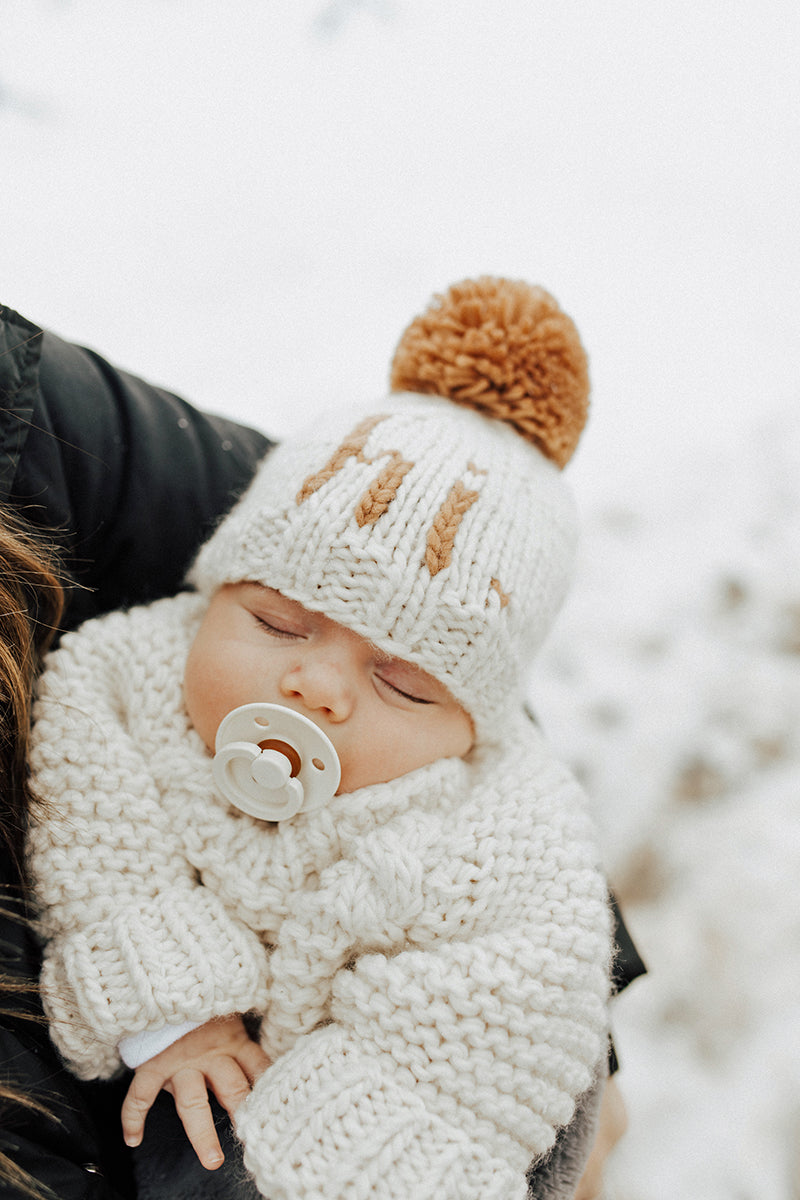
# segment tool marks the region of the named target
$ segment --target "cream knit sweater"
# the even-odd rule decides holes
[[[212,791],[210,757],[188,722],[182,699],[183,664],[207,601],[185,594],[87,624],[51,654],[36,706],[32,756],[36,787],[51,806],[31,834],[30,855],[47,944],[42,984],[54,1039],[76,1075],[106,1078],[119,1068],[119,1040],[140,1031],[252,1009],[263,1015],[261,1042],[272,1061],[236,1117],[247,1165],[270,1200],[340,1200],[361,1197],[509,1200],[525,1197],[524,1172],[573,1115],[576,1099],[592,1083],[606,1050],[610,921],[604,884],[580,789],[522,716],[504,746],[432,764],[393,782],[335,797],[324,809],[281,824],[262,823],[227,807]]]

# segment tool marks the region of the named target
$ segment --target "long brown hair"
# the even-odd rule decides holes
[[[0,837],[23,878],[23,848],[28,813],[33,800],[27,767],[32,684],[43,654],[53,637],[64,609],[64,591],[59,573],[58,558],[53,546],[26,526],[14,512],[5,507],[0,509]]]
[[[28,814],[34,801],[27,766],[32,686],[43,654],[53,637],[63,613],[64,595],[55,548],[26,526],[15,513],[4,506],[0,507],[0,839],[17,873],[22,893],[0,895],[8,919],[26,919],[18,901],[25,896],[24,843]],[[32,1199],[53,1196],[7,1156],[0,1152],[0,1183],[17,1189]],[[0,1105],[26,1108],[48,1119],[48,1110],[42,1102],[8,1083],[0,1082]],[[6,1000],[17,1001],[36,994],[36,983],[0,974],[0,1017],[4,1013]],[[16,1003],[13,1011],[20,1016]]]

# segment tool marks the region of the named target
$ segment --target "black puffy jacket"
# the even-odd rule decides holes
[[[95,353],[67,343],[0,306],[0,502],[10,502],[36,525],[57,534],[67,553],[66,566],[80,586],[71,593],[67,621],[72,626],[89,616],[177,591],[196,548],[247,483],[271,442],[262,434],[222,418],[201,413],[179,397],[114,368]]]

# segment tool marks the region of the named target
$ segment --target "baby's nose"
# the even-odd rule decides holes
[[[342,667],[333,660],[321,660],[297,665],[285,674],[281,684],[281,691],[284,698],[298,700],[311,712],[320,713],[334,723],[346,720],[352,712],[354,703],[353,687]]]

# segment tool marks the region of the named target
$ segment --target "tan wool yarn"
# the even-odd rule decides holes
[[[452,285],[444,295],[436,296],[424,313],[413,320],[401,338],[391,366],[392,390],[437,394],[507,422],[561,467],[570,461],[588,415],[589,383],[587,358],[575,325],[546,290],[523,282],[485,276]]]

